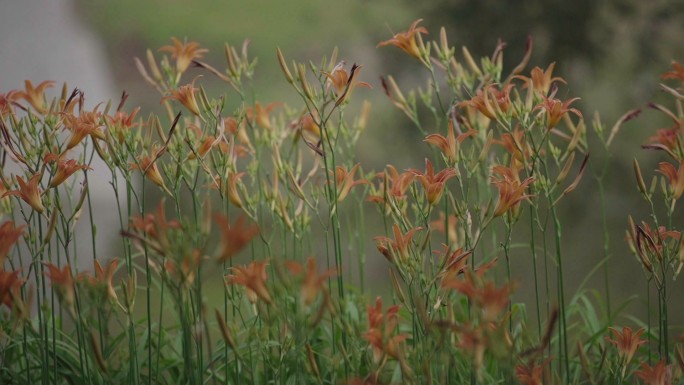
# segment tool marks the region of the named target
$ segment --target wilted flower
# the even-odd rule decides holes
[[[259,229],[256,224],[246,225],[244,216],[240,216],[233,225],[230,224],[227,217],[221,214],[215,214],[214,219],[219,225],[221,229],[220,237],[221,241],[221,246],[220,251],[218,254],[218,262],[224,262],[231,258],[241,250],[259,233]]]
[[[193,60],[202,58],[204,53],[208,52],[208,49],[200,48],[198,43],[193,41],[189,42],[182,42],[178,39],[172,36],[173,46],[169,45],[159,48],[159,51],[171,52],[172,58],[176,58],[176,68],[179,75],[186,71]]]
[[[252,304],[256,303],[257,299],[261,299],[268,304],[272,304],[272,298],[266,286],[266,281],[268,277],[266,271],[266,266],[269,264],[265,261],[254,261],[249,264],[241,266],[235,266],[230,269],[232,274],[226,276],[226,284],[237,284],[245,287],[247,298]]]
[[[42,193],[39,187],[40,182],[42,178],[42,173],[35,173],[29,180],[27,184],[21,176],[16,176],[17,182],[19,186],[18,190],[4,192],[3,197],[12,195],[20,197],[23,200],[39,213],[43,213],[44,209],[41,197]]]
[[[423,27],[417,27],[418,25],[423,19],[418,19],[412,23],[408,30],[400,33],[394,34],[393,38],[379,43],[376,47],[380,47],[389,45],[393,45],[401,49],[408,54],[422,61],[421,53],[416,40],[419,36],[419,34],[428,34],[428,30]]]

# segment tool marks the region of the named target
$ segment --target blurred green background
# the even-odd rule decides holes
[[[98,33],[105,45],[114,71],[117,86],[133,94],[133,103],[158,107],[158,96],[140,80],[131,57],[143,56],[146,48],[155,49],[170,42],[170,36],[197,41],[210,50],[205,61],[219,65],[224,62],[222,46],[225,41],[238,47],[245,38],[249,39],[251,55],[259,58],[255,87],[257,99],[266,102],[292,99],[294,95],[282,77],[275,58],[275,47],[280,47],[289,59],[318,61],[338,46],[341,58],[364,65],[360,78],[375,86],[372,90],[359,91],[355,96],[373,100],[373,112],[367,131],[359,143],[358,156],[365,169],[381,169],[386,164],[420,168],[428,150],[418,132],[384,97],[378,78],[391,73],[403,87],[424,85],[427,75],[417,62],[393,47],[375,49],[376,44],[407,28],[412,21],[421,18],[430,32],[429,38],[437,40],[440,26],[445,26],[452,46],[467,46],[476,57],[491,54],[499,38],[507,42],[505,61],[509,69],[522,58],[527,35],[534,37],[534,50],[528,70],[537,65],[545,69],[550,62],[557,62],[555,74],[569,81],[563,97],[581,96],[577,105],[589,121],[597,110],[608,128],[627,110],[644,107],[650,101],[664,101],[658,87],[659,75],[669,68],[671,60],[684,60],[684,1],[593,1],[437,0],[424,2],[375,0],[332,1],[328,0],[270,1],[205,0],[201,1],[115,1],[96,0],[79,2],[79,12]],[[607,161],[606,204],[611,250],[608,272],[614,304],[643,292],[645,285],[640,266],[624,244],[628,212],[638,221],[648,218],[647,204],[639,197],[633,178],[632,159],[638,158],[646,175],[652,175],[663,155],[641,150],[640,145],[659,128],[671,125],[659,113],[646,109],[639,118],[625,125],[614,145],[612,157],[608,159],[594,140],[590,166],[597,171]],[[570,278],[566,289],[571,294],[603,258],[600,203],[593,173],[587,173],[580,187],[562,204],[566,268]],[[367,237],[371,263],[379,274],[386,275],[386,261],[374,250],[371,232]],[[599,269],[594,277],[589,277],[589,286],[603,291],[603,270]],[[517,294],[520,299],[530,298],[533,289],[525,278]],[[528,277],[530,273],[513,262],[514,275]],[[640,299],[627,309],[639,313],[644,307]],[[524,249],[515,251],[528,267],[528,251]],[[684,312],[679,311],[672,322],[682,324]],[[673,292],[683,293],[681,278]],[[517,239],[526,239],[521,232]]]

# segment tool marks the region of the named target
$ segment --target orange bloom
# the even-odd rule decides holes
[[[245,287],[247,298],[252,304],[256,303],[257,299],[261,299],[268,304],[272,304],[272,298],[266,286],[266,280],[268,279],[266,271],[266,266],[269,264],[265,261],[254,261],[249,264],[241,266],[235,266],[231,268],[232,274],[227,276],[226,277],[226,284],[237,284]]]
[[[136,107],[130,114],[124,111],[118,111],[112,116],[106,116],[106,120],[109,128],[115,132],[120,143],[123,143],[124,139],[124,132],[141,125],[140,123],[135,123],[134,120],[137,114],[140,110],[140,107]]]
[[[57,162],[57,170],[53,176],[50,182],[49,187],[55,187],[61,184],[78,170],[91,170],[91,168],[85,165],[78,164],[76,160],[72,159],[67,161],[60,159],[58,155],[50,153],[46,155],[44,159],[46,163]]]
[[[200,250],[194,248],[191,253],[191,254],[183,256],[180,262],[180,266],[176,261],[167,258],[164,263],[164,269],[166,274],[173,277],[174,281],[180,283],[181,286],[187,288],[193,285],[202,259]]]
[[[675,200],[679,198],[684,192],[684,158],[680,163],[678,170],[670,163],[664,162],[659,163],[659,168],[658,172],[662,174],[667,178],[670,185],[670,192]]]
[[[45,263],[45,266],[49,269],[46,275],[50,278],[52,285],[63,305],[68,307],[72,307],[75,299],[74,284],[70,266],[66,265],[61,269],[51,263]]]
[[[173,46],[169,45],[159,48],[159,51],[171,52],[172,58],[176,58],[176,68],[179,75],[185,72],[193,60],[202,58],[204,53],[208,52],[208,49],[200,48],[198,43],[193,41],[189,42],[182,42],[178,39],[172,36]]]
[[[179,87],[178,89],[169,91],[171,95],[166,96],[161,99],[161,103],[168,99],[172,99],[177,101],[181,103],[186,109],[196,116],[200,116],[200,109],[195,94],[199,90],[194,85],[195,82],[199,76],[194,78],[192,82],[183,86]]]
[[[365,184],[369,183],[366,179],[354,180],[354,175],[357,171],[360,165],[358,162],[349,172],[342,166],[337,166],[335,172],[335,176],[337,184],[337,188],[338,192],[337,201],[343,201],[353,187],[361,184]]]
[[[0,305],[5,304],[8,308],[12,308],[12,292],[17,295],[19,291],[23,282],[23,280],[18,277],[19,271],[8,272],[1,268],[0,269]]]
[[[369,305],[367,309],[369,325],[369,330],[362,335],[368,341],[373,351],[374,362],[379,362],[385,354],[395,359],[401,359],[401,353],[400,344],[409,337],[406,333],[393,334],[398,324],[398,316],[399,306],[395,305],[388,308],[385,314],[382,310],[382,299],[378,296],[374,307]]]
[[[148,213],[143,216],[135,216],[130,219],[130,228],[137,233],[145,236],[150,245],[158,252],[163,253],[170,248],[170,243],[167,234],[170,229],[181,229],[180,223],[176,220],[167,221],[164,206],[163,199],[159,204],[155,214]]]
[[[534,361],[530,362],[526,365],[521,364],[516,366],[515,371],[516,377],[521,385],[544,385],[543,376],[544,368],[548,365],[549,361],[548,359],[540,364]]]
[[[43,115],[47,113],[47,106],[45,100],[45,89],[48,88],[53,87],[55,83],[54,81],[45,81],[41,82],[38,86],[34,88],[31,81],[25,79],[25,91],[19,91],[15,94],[17,99],[23,99],[27,101],[38,112]]]
[[[67,143],[66,148],[68,150],[73,148],[79,144],[87,136],[92,136],[93,138],[104,139],[105,137],[103,133],[99,128],[103,125],[101,122],[102,114],[98,112],[97,107],[92,111],[86,111],[80,112],[78,117],[68,112],[63,113],[65,127],[71,131],[71,134]]]
[[[17,190],[5,192],[2,197],[9,196],[18,196],[39,213],[43,213],[44,209],[41,197],[42,193],[39,187],[40,180],[42,179],[42,173],[36,173],[29,180],[27,184],[20,175],[16,177],[19,189]]]
[[[84,281],[93,287],[104,289],[104,292],[108,298],[114,301],[118,301],[117,295],[112,283],[113,276],[116,271],[119,262],[118,259],[111,259],[104,269],[98,260],[94,260],[94,267],[95,275],[94,277],[87,273],[80,273],[77,277],[77,281]]]
[[[612,339],[607,336],[605,337],[607,341],[616,346],[620,360],[620,364],[623,366],[622,371],[622,376],[624,377],[627,366],[631,361],[638,348],[642,345],[647,343],[647,341],[639,339],[645,330],[642,328],[633,333],[631,328],[627,327],[623,327],[621,332],[610,326],[609,328],[615,339]]]
[[[370,84],[358,81],[356,78],[361,67],[355,63],[352,65],[351,72],[348,74],[345,68],[346,62],[343,60],[336,65],[330,73],[324,72],[323,73],[328,79],[326,83],[327,88],[333,87],[337,99],[335,105],[337,106],[345,102],[350,96],[353,90],[357,86],[361,86],[371,88]]]
[[[394,224],[393,226],[394,240],[384,236],[374,237],[379,251],[391,262],[396,261],[396,257],[399,257],[404,262],[409,256],[409,248],[411,245],[412,238],[416,231],[422,230],[422,227],[417,227],[410,230],[405,234],[402,233],[398,225]]]
[[[493,167],[492,174],[498,174],[501,178],[492,177],[492,183],[499,189],[499,198],[494,213],[495,217],[500,216],[511,210],[516,213],[519,206],[519,202],[532,196],[526,195],[525,191],[530,184],[534,181],[534,177],[529,177],[521,182],[517,172],[510,168],[499,165]]]
[[[431,162],[426,158],[425,162],[426,166],[425,174],[415,169],[409,170],[414,173],[423,186],[427,197],[428,202],[432,205],[440,200],[445,186],[446,181],[457,175],[457,170],[454,168],[447,168],[436,174],[435,173]]]
[[[136,163],[130,163],[129,170],[133,170],[138,169],[151,181],[164,189],[166,189],[164,182],[164,180],[156,163],[158,153],[152,156],[148,155],[144,156],[139,156],[136,158],[138,162]]]
[[[664,360],[660,360],[653,368],[645,362],[641,364],[641,370],[635,372],[635,375],[643,380],[645,385],[671,385],[673,379],[672,366],[666,364]]]
[[[0,266],[3,266],[6,259],[9,254],[9,252],[14,245],[21,236],[23,232],[27,225],[22,225],[18,227],[15,227],[15,223],[9,219],[0,225]]]
[[[449,120],[447,135],[446,137],[439,134],[431,134],[426,137],[424,141],[436,146],[440,149],[446,158],[449,164],[454,165],[458,159],[458,154],[459,144],[463,142],[468,137],[473,136],[478,132],[472,129],[467,132],[456,136],[454,132],[454,128],[452,120]]]
[[[676,79],[682,82],[684,82],[684,66],[676,61],[672,61],[671,66],[672,66],[672,70],[664,73],[661,77],[663,79]]]
[[[419,19],[414,21],[407,31],[394,34],[393,38],[379,43],[376,47],[380,47],[389,45],[393,45],[401,49],[409,55],[421,60],[421,53],[416,40],[419,36],[419,34],[428,34],[428,30],[423,27],[416,27],[423,19]]]
[[[238,189],[238,183],[245,174],[245,172],[236,173],[229,170],[227,174],[227,179],[225,185],[225,193],[227,194],[229,201],[237,207],[242,209],[243,205]],[[221,188],[218,182],[215,186]]]
[[[249,120],[255,122],[259,126],[266,129],[272,129],[273,126],[271,121],[270,114],[277,107],[279,107],[283,104],[279,102],[273,102],[263,106],[257,101],[253,108],[249,106],[246,110],[246,115]]]
[[[230,225],[226,216],[221,214],[214,214],[214,220],[218,223],[221,228],[220,238],[222,245],[218,254],[218,261],[223,262],[230,259],[246,246],[259,232],[259,228],[256,224],[246,225],[244,216],[240,216],[234,224]]]
[[[14,110],[13,106],[20,97],[20,91],[13,90],[4,94],[0,94],[0,118],[3,118],[13,112]]]
[[[447,280],[442,283],[442,286],[454,289],[460,292],[470,299],[474,305],[481,309],[484,322],[494,322],[503,310],[507,308],[513,289],[511,285],[505,285],[499,288],[495,287],[493,282],[489,281],[482,283],[481,280],[476,278],[470,271],[466,271],[465,280],[455,279]]]
[[[300,297],[302,302],[307,306],[311,305],[314,301],[329,277],[337,273],[336,269],[332,268],[325,271],[319,274],[317,272],[315,257],[308,257],[306,263],[306,268],[301,263],[294,261],[286,261],[286,265],[292,274],[297,276],[304,275],[303,281],[301,287]]]
[[[555,66],[555,62],[549,65],[545,71],[538,67],[533,68],[529,78],[522,76],[519,77],[527,81],[529,87],[531,86],[532,89],[543,97],[547,96],[554,82],[560,82],[564,84],[567,84],[563,78],[559,77],[554,77],[552,76]]]
[[[502,145],[506,151],[510,154],[512,167],[517,170],[522,167],[524,159],[529,159],[532,152],[530,144],[525,139],[525,132],[516,127],[512,133],[505,133],[502,135],[500,140],[494,140],[493,143]]]
[[[543,101],[532,110],[544,109],[546,113],[546,127],[549,129],[553,128],[559,123],[563,116],[570,112],[576,115],[577,117],[582,118],[582,115],[580,111],[574,108],[568,107],[579,98],[573,98],[563,102],[561,100],[544,97]]]

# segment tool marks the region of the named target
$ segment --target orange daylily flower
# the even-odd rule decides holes
[[[678,170],[671,164],[667,162],[663,162],[659,163],[659,167],[658,171],[662,174],[667,178],[670,185],[670,192],[672,195],[674,200],[678,199],[684,192],[684,158],[680,163]]]
[[[3,118],[8,115],[14,111],[13,106],[20,97],[20,91],[13,90],[4,94],[0,94],[0,118]]]
[[[511,168],[499,165],[492,168],[492,173],[497,174],[499,178],[492,176],[492,183],[496,186],[499,191],[499,198],[494,213],[494,217],[500,216],[511,210],[516,214],[520,203],[519,202],[532,196],[524,193],[530,184],[534,182],[534,177],[529,177],[521,182],[518,173]]]
[[[226,284],[237,284],[245,287],[247,298],[252,304],[256,303],[257,299],[261,299],[268,304],[272,304],[272,298],[266,286],[266,281],[268,278],[266,271],[266,266],[269,264],[265,261],[254,261],[249,264],[241,266],[235,266],[230,269],[232,273],[226,277]]]
[[[149,213],[142,216],[135,216],[131,218],[129,227],[138,234],[143,235],[147,238],[146,240],[150,246],[154,248],[158,252],[162,254],[171,247],[167,234],[170,229],[181,229],[180,223],[176,220],[167,221],[164,205],[164,200],[161,200],[155,214]]]
[[[316,261],[314,257],[309,257],[307,259],[305,268],[301,263],[294,261],[285,261],[286,266],[293,275],[299,276],[303,274],[303,280],[301,285],[300,300],[307,306],[312,304],[323,287],[329,277],[337,274],[337,269],[332,268],[318,274],[316,266]]]
[[[124,132],[141,125],[141,123],[136,123],[134,120],[137,114],[140,110],[140,107],[137,107],[129,113],[124,111],[116,111],[113,116],[106,116],[106,122],[108,123],[108,127],[114,132],[116,133],[119,143],[123,143],[124,139]]]
[[[414,169],[409,170],[414,173],[423,186],[429,203],[433,205],[440,200],[444,190],[445,184],[448,180],[457,175],[457,170],[454,168],[447,168],[435,174],[432,164],[427,157],[425,161],[426,169],[425,173],[424,173]]]
[[[529,78],[522,76],[518,76],[527,82],[527,86],[530,87],[542,97],[546,97],[551,89],[552,84],[555,82],[567,83],[562,77],[553,77],[553,71],[555,67],[555,62],[549,65],[546,70],[542,70],[540,67],[536,67],[531,70],[531,73]]]
[[[271,121],[270,114],[274,109],[283,105],[283,103],[279,102],[273,102],[263,106],[257,101],[253,108],[249,106],[246,110],[246,115],[249,120],[255,122],[259,126],[266,129],[272,129],[273,126]]]
[[[393,224],[393,228],[394,240],[391,239],[385,236],[380,236],[374,237],[378,250],[391,262],[395,262],[397,257],[403,261],[409,257],[409,249],[413,236],[417,231],[422,230],[422,227],[417,227],[410,230],[405,234],[402,234],[401,230],[397,224]]]
[[[525,131],[516,127],[512,133],[504,133],[499,140],[494,140],[493,143],[501,145],[511,156],[511,167],[517,170],[521,168],[524,162],[524,159],[529,159],[532,153],[531,145],[525,140]]]
[[[459,144],[463,142],[468,137],[473,136],[478,132],[472,129],[471,129],[465,133],[456,136],[454,132],[454,128],[452,120],[449,120],[447,135],[446,137],[439,134],[431,134],[427,136],[424,141],[429,143],[438,147],[447,159],[449,164],[454,165],[458,159],[458,154]]]
[[[67,264],[61,269],[51,263],[43,263],[49,270],[45,273],[50,279],[53,287],[62,303],[64,305],[70,308],[73,306],[75,298],[74,283],[70,266]]]
[[[93,287],[103,290],[103,293],[111,300],[118,303],[118,297],[112,283],[113,276],[116,271],[119,261],[117,258],[110,260],[106,267],[104,269],[98,260],[94,260],[94,267],[95,277],[87,273],[80,273],[77,277],[77,281],[84,282]]]
[[[453,246],[458,243],[457,221],[458,221],[456,216],[452,214],[453,215],[449,215],[448,222],[448,232],[447,237],[449,245]],[[446,231],[445,226],[446,219],[444,211],[439,211],[439,218],[430,222],[430,229],[443,233]]]
[[[609,329],[613,335],[614,340],[607,336],[605,337],[607,341],[616,346],[622,367],[622,376],[624,377],[627,367],[627,366],[631,361],[638,348],[642,345],[647,343],[647,341],[640,339],[645,330],[641,328],[634,333],[630,327],[623,327],[621,332],[610,326]]]
[[[443,251],[435,251],[436,254],[441,255],[443,261],[441,270],[438,274],[442,283],[454,279],[465,272],[468,266],[467,261],[467,257],[472,254],[472,251],[465,251],[461,248],[451,251],[448,245],[443,244]]]
[[[336,65],[330,73],[324,72],[323,73],[328,79],[326,83],[327,88],[333,87],[337,99],[335,105],[337,106],[343,104],[350,96],[354,88],[358,86],[372,88],[368,83],[359,81],[356,79],[361,66],[354,63],[349,74],[347,72],[345,68],[346,62],[343,60]]]
[[[349,172],[343,166],[337,166],[335,172],[335,176],[337,184],[337,201],[339,202],[345,199],[348,194],[353,187],[362,184],[368,184],[369,182],[365,179],[354,180],[354,176],[358,169],[360,165],[358,162]]]
[[[198,43],[193,41],[187,42],[182,42],[178,39],[172,36],[173,45],[164,46],[159,48],[159,51],[171,52],[172,58],[176,58],[176,67],[178,74],[181,74],[187,70],[193,60],[202,58],[204,53],[210,52],[209,50],[204,48],[200,48]]]
[[[99,128],[104,125],[101,121],[102,116],[101,112],[97,111],[98,107],[97,107],[92,111],[83,111],[79,113],[79,116],[75,116],[73,113],[67,112],[62,113],[65,127],[72,132],[66,145],[66,150],[70,150],[79,144],[87,136],[99,139],[105,139],[104,133]]]
[[[66,160],[61,159],[59,155],[51,153],[49,153],[44,157],[44,161],[47,163],[57,162],[57,169],[50,182],[49,188],[56,187],[63,183],[69,177],[79,170],[93,170],[86,165],[82,165],[77,163],[77,161],[73,159],[64,161]]]
[[[219,225],[221,229],[220,232],[221,245],[217,260],[220,262],[224,262],[230,259],[245,247],[259,232],[259,228],[256,224],[246,225],[244,216],[240,216],[233,225],[230,224],[227,217],[222,214],[214,214],[214,219]]]
[[[53,87],[55,83],[54,81],[44,81],[39,84],[34,89],[32,82],[28,80],[25,80],[25,91],[19,91],[15,94],[17,99],[23,99],[27,101],[36,111],[43,115],[47,113],[47,107],[45,101],[45,89],[48,88]]]
[[[516,366],[515,370],[515,374],[517,379],[521,385],[544,385],[544,380],[543,375],[545,367],[547,367],[550,360],[548,359],[539,364],[535,361],[530,361],[527,365],[521,364]]]
[[[45,209],[43,205],[41,196],[42,194],[39,185],[42,178],[42,173],[35,173],[29,180],[27,184],[21,176],[16,176],[17,182],[19,186],[18,190],[9,191],[4,193],[2,197],[9,196],[18,196],[39,213],[42,213]]]
[[[454,289],[468,297],[472,302],[476,306],[482,311],[482,317],[485,322],[491,322],[495,321],[502,311],[507,308],[513,288],[511,283],[498,288],[494,286],[492,281],[483,282],[471,272],[466,270],[464,280],[456,279],[447,280],[442,283],[442,286]]]
[[[684,66],[678,62],[676,61],[672,61],[671,66],[673,66],[671,70],[662,74],[661,79],[676,79],[682,82],[684,82]]]
[[[401,342],[409,338],[408,334],[403,333],[395,334],[394,332],[398,325],[398,317],[399,305],[390,306],[383,314],[382,305],[382,299],[377,296],[375,306],[368,306],[367,310],[369,326],[369,330],[362,335],[368,341],[373,351],[374,362],[379,362],[385,354],[395,359],[402,359],[400,346]]]
[[[164,263],[164,273],[173,278],[173,282],[177,282],[183,287],[191,287],[194,283],[200,264],[203,259],[200,250],[194,248],[191,253],[183,256],[179,263],[170,259],[166,259]]]
[[[428,34],[427,28],[421,27],[417,27],[418,25],[424,19],[418,19],[412,23],[407,31],[395,34],[391,39],[378,43],[376,47],[380,47],[389,45],[393,45],[401,49],[408,54],[422,61],[421,53],[416,40],[420,34]]]
[[[144,156],[137,156],[137,163],[134,162],[130,163],[129,171],[137,169],[141,170],[146,177],[152,182],[166,190],[164,180],[158,167],[156,163],[157,155],[148,155]]]
[[[534,107],[533,111],[543,109],[546,113],[546,127],[549,129],[553,128],[559,123],[563,116],[570,112],[577,116],[578,118],[582,118],[581,112],[575,108],[568,107],[579,98],[573,98],[564,102],[553,98],[545,97],[541,103]]]
[[[667,365],[664,360],[660,360],[653,368],[645,362],[641,364],[641,370],[634,372],[635,375],[644,381],[644,385],[672,385],[673,375],[672,365]]]
[[[191,83],[182,86],[177,89],[168,91],[171,93],[161,99],[162,104],[166,99],[171,99],[175,100],[179,102],[189,111],[196,116],[200,116],[200,110],[198,102],[195,93],[199,90],[194,85],[196,80],[202,75],[195,77]]]
[[[314,119],[314,115],[310,112],[306,112],[297,119],[290,123],[289,127],[294,129],[301,130],[301,132],[308,132],[312,134],[317,138],[320,138],[320,128],[316,122],[317,119]]]
[[[17,295],[19,291],[23,282],[23,280],[18,277],[19,272],[18,270],[12,272],[6,271],[0,267],[0,305],[5,304],[8,308],[12,308],[12,299],[13,293]]]
[[[9,252],[17,241],[22,235],[24,230],[28,226],[22,225],[16,228],[14,221],[9,220],[4,222],[0,226],[0,266],[3,266],[6,259],[9,254]]]

